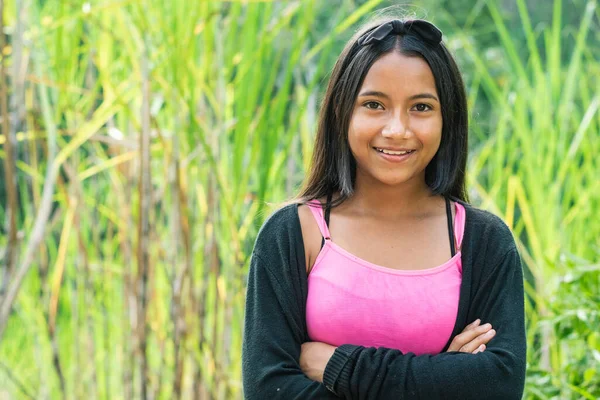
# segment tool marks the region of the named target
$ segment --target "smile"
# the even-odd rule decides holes
[[[401,162],[409,158],[416,150],[407,150],[395,151],[382,149],[378,148],[374,148],[382,158],[388,161],[395,162]]]
[[[413,150],[402,150],[396,151],[384,149],[376,148],[374,148],[378,151],[386,154],[397,155],[401,155],[411,153],[415,151]]]

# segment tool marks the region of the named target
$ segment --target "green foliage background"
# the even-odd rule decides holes
[[[4,27],[0,50],[6,85],[0,87],[1,134],[0,271],[0,398],[241,398],[241,334],[248,258],[258,229],[275,204],[294,195],[303,178],[310,159],[319,103],[334,60],[359,23],[397,2],[379,0],[285,1],[6,0],[0,4]],[[596,399],[600,397],[600,117],[600,10],[596,0],[425,0],[401,10],[430,19],[444,30],[445,40],[458,59],[468,87],[471,127],[468,187],[473,204],[500,215],[515,232],[526,270],[528,353],[527,399]]]

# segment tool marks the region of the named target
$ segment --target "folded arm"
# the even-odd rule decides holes
[[[301,307],[293,300],[295,288],[291,278],[282,273],[276,274],[271,269],[282,270],[269,264],[256,253],[252,255],[247,289],[245,323],[242,357],[242,372],[245,399],[333,399],[338,398],[320,383],[309,379],[302,371],[299,364],[302,343],[305,341]]]
[[[523,276],[519,257],[516,249],[510,249],[479,286],[471,302],[470,319],[478,318],[491,324],[498,332],[488,344],[485,352],[474,354],[455,352],[416,356],[411,353],[404,354],[397,350],[382,348],[377,349],[350,345],[339,346],[329,361],[324,374],[324,383],[331,391],[344,398],[351,399],[361,399],[392,398],[404,400],[411,399],[457,399],[466,400],[495,399],[502,400],[521,399],[524,387],[526,356],[526,338],[525,333]]]

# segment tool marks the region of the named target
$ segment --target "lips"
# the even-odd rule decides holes
[[[414,152],[416,150],[412,149],[398,149],[382,148],[374,147],[375,150],[381,153],[392,155],[401,155],[410,154]]]
[[[413,154],[417,150],[400,150],[401,154],[391,154],[386,150],[379,148],[373,148],[382,159],[388,162],[395,163],[402,163],[409,159],[411,159]]]

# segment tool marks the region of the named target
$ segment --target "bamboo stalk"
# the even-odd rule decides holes
[[[134,284],[135,268],[126,268],[123,273],[122,283],[123,307],[120,312],[123,320],[122,333],[120,340],[116,340],[114,344],[122,344],[125,368],[122,368],[121,384],[123,397],[128,400],[134,397],[134,381],[136,337],[136,318],[137,310]],[[125,199],[131,198],[129,191],[133,184],[134,175],[130,169],[133,163],[127,163],[112,173],[110,190],[115,194],[116,204],[119,211],[119,218],[125,223],[119,225],[117,234],[120,238],[118,245],[119,252],[122,256],[123,265],[134,266],[132,237],[129,233],[128,228],[133,225],[131,203]],[[107,311],[103,311],[103,328],[105,332],[104,351],[108,353],[112,352],[109,341],[109,327]],[[105,376],[110,376],[111,368],[108,358],[105,358],[104,367]],[[115,128],[115,118],[111,117],[107,122],[108,128]],[[105,385],[105,391],[110,399],[111,387],[107,379]],[[107,280],[111,278],[107,273],[105,276]],[[135,147],[139,147],[136,142]]]
[[[142,74],[142,107],[141,112],[142,128],[140,134],[140,144],[139,199],[138,232],[138,247],[137,251],[138,263],[137,285],[139,289],[139,311],[137,321],[138,337],[138,356],[141,362],[141,371],[140,388],[141,398],[145,400],[149,398],[150,375],[148,362],[147,343],[149,329],[147,322],[148,295],[150,260],[149,249],[151,228],[149,219],[151,200],[150,141],[150,95],[148,61],[143,49],[140,63]]]
[[[208,283],[210,261],[208,257],[209,251],[207,243],[209,242],[207,226],[210,214],[207,201],[207,210],[205,210],[206,218],[206,222],[202,225],[203,231],[204,246],[202,250],[202,268],[198,272],[200,280],[195,282],[196,273],[191,273],[192,286],[196,290],[190,290],[193,294],[194,306],[194,312],[197,317],[198,344],[200,357],[205,357],[204,350],[207,340],[207,336],[205,330],[205,321],[207,314],[206,305],[207,295],[207,291],[206,287]],[[208,397],[207,378],[204,374],[198,360],[195,357],[194,362],[196,370],[194,377],[194,400],[203,400]],[[198,117],[205,118],[206,104],[204,96],[200,96],[195,108],[189,108],[189,112],[193,119]],[[209,193],[212,191],[211,174],[209,174],[207,181],[206,189]],[[197,125],[191,125],[194,132]],[[207,2],[202,7],[208,7]]]
[[[209,180],[207,198],[207,203],[209,212],[207,216],[207,225],[213,228],[209,232],[209,237],[207,238],[206,257],[207,263],[209,268],[206,268],[206,277],[204,281],[208,284],[213,278],[216,286],[219,272],[219,263],[214,222],[216,218],[216,186],[212,177]],[[210,315],[213,317],[212,324],[213,329],[212,331],[210,347],[210,357],[214,360],[215,368],[213,373],[212,388],[212,394],[216,393],[220,384],[219,367],[217,355],[217,332],[219,309],[218,297],[214,299],[213,308],[209,314],[206,309],[207,305],[206,299],[207,291],[205,288],[202,307],[204,311],[202,317]],[[204,319],[200,324],[204,324]]]
[[[66,399],[67,393],[66,384],[61,361],[60,350],[58,343],[58,339],[56,331],[57,322],[58,302],[64,274],[66,253],[76,205],[76,200],[71,199],[65,218],[59,244],[58,257],[53,270],[54,273],[52,282],[48,314],[48,329],[51,342],[53,365],[59,380],[62,397]]]
[[[5,40],[3,18],[4,20],[4,1],[0,0],[0,116],[2,131],[6,137],[5,150],[6,157],[4,165],[5,177],[5,184],[7,196],[6,212],[8,216],[7,220],[8,226],[8,243],[5,256],[6,260],[2,268],[2,276],[0,286],[0,305],[4,299],[6,290],[17,263],[17,255],[18,251],[16,218],[17,210],[17,192],[15,156],[16,142],[14,134],[10,129],[10,117],[8,107],[9,99],[9,95],[7,87],[6,60],[7,56],[2,53],[6,45]]]
[[[172,242],[169,255],[172,272],[167,274],[170,278],[171,300],[170,314],[173,327],[173,350],[174,372],[172,384],[172,391],[174,398],[179,399],[181,398],[183,367],[181,353],[181,339],[182,309],[181,298],[182,284],[179,264],[178,260],[179,248],[180,220],[178,202],[178,190],[175,186],[176,176],[176,171],[178,160],[178,146],[177,139],[178,135],[177,131],[179,127],[178,120],[178,116],[174,116],[174,132],[171,141],[171,151],[168,169],[168,186],[172,196],[170,205],[172,218],[170,224],[171,238]]]
[[[189,296],[188,306],[186,308],[187,312],[193,311],[194,306],[193,297],[193,287],[192,283],[193,271],[193,259],[191,242],[190,225],[188,214],[187,197],[185,187],[183,187],[181,173],[181,167],[178,162],[176,169],[176,185],[178,189],[180,225],[183,240],[185,269],[183,275],[182,282],[184,278],[187,278],[188,286],[189,286],[187,291]],[[181,316],[182,320],[182,337],[183,347],[184,349],[188,339],[188,328],[186,320],[186,312],[184,311]],[[181,360],[182,368],[186,358],[182,356]],[[182,381],[183,379],[183,370],[182,372]],[[182,283],[182,291],[184,285]]]
[[[30,268],[33,261],[34,253],[40,244],[43,238],[45,228],[50,214],[55,183],[58,173],[58,168],[54,163],[57,148],[56,141],[56,130],[52,119],[52,115],[46,89],[42,85],[38,86],[40,99],[48,136],[47,141],[48,150],[46,175],[42,195],[42,201],[38,210],[30,237],[26,247],[23,259],[0,305],[0,341],[2,341],[2,337],[14,302],[19,292],[22,283]],[[40,67],[34,63],[38,74],[40,74]]]
[[[89,256],[89,252],[83,236],[83,230],[81,216],[85,211],[81,205],[84,198],[84,191],[78,178],[75,170],[69,163],[65,163],[64,168],[69,178],[69,182],[72,184],[75,207],[73,219],[73,224],[77,229],[77,240],[78,250],[82,260],[83,267],[81,272],[84,292],[83,296],[84,314],[82,323],[84,336],[81,341],[85,341],[87,350],[86,353],[89,358],[95,361],[89,363],[81,362],[81,353],[78,339],[77,344],[77,353],[78,371],[85,370],[86,367],[91,369],[91,389],[86,390],[87,382],[83,380],[77,382],[83,390],[76,395],[82,397],[84,393],[89,394],[98,392],[98,380],[95,359],[96,361],[97,348],[94,338],[94,322],[92,316],[93,309],[94,289],[91,283],[91,276]],[[110,388],[107,377],[106,392],[107,398],[110,398]],[[107,352],[104,359],[108,361],[111,353]],[[108,340],[110,336],[105,334],[105,338]]]
[[[125,263],[132,266],[124,277],[124,283],[125,313],[128,317],[129,325],[129,329],[123,328],[123,340],[125,351],[127,367],[123,371],[123,381],[125,398],[129,399],[135,396],[134,382],[135,376],[135,363],[138,345],[137,342],[139,336],[137,332],[138,319],[137,318],[138,309],[137,298],[137,271],[132,267],[136,264],[133,261],[133,245],[129,245],[129,241],[123,240],[121,243]],[[121,207],[123,220],[131,222],[130,217],[133,211],[128,202],[125,198],[119,198]],[[128,190],[132,187],[133,173],[127,179],[127,185],[124,185],[124,191]],[[121,236],[128,237],[127,232],[124,229]],[[115,188],[117,193],[121,193],[120,188]]]
[[[14,135],[18,132],[25,130],[26,103],[25,100],[25,79],[27,71],[28,55],[24,50],[24,36],[25,22],[27,18],[26,13],[28,9],[28,4],[24,4],[31,0],[15,0],[16,12],[17,15],[14,34],[12,36],[12,80],[13,94],[10,108],[13,110],[14,116],[12,126],[12,134]]]
[[[186,324],[185,317],[185,310],[182,300],[185,280],[188,275],[190,266],[188,254],[188,249],[185,242],[184,263],[180,269],[177,255],[179,252],[180,234],[184,234],[183,208],[182,205],[183,196],[181,192],[180,179],[180,155],[178,135],[179,119],[176,115],[174,133],[172,137],[172,155],[169,175],[171,191],[173,196],[172,201],[172,236],[174,253],[173,260],[174,272],[172,286],[172,320],[174,327],[174,333],[173,337],[175,370],[173,381],[173,392],[176,399],[182,399],[182,385],[184,374],[185,359],[182,346],[185,341]],[[184,235],[184,242],[187,240]]]
[[[65,378],[63,373],[63,369],[61,365],[60,358],[60,351],[56,336],[55,331],[53,326],[49,324],[49,334],[51,339],[52,359],[53,366],[56,372],[57,376],[59,380],[60,388],[62,394],[62,398],[66,398],[66,387]]]

